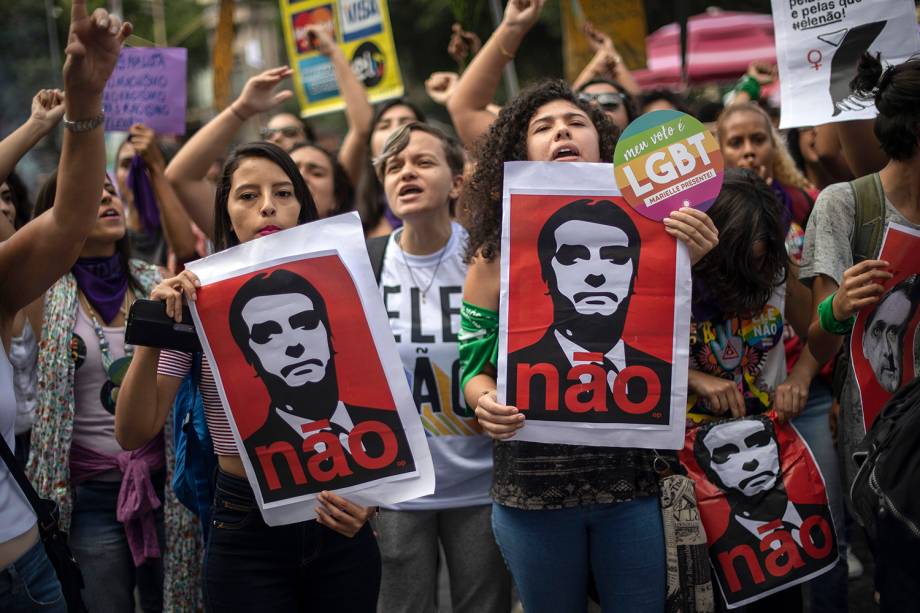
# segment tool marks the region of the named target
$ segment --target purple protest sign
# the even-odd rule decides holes
[[[106,131],[127,131],[133,123],[144,123],[159,134],[185,134],[187,49],[183,48],[164,48],[146,47],[142,48],[126,48],[122,50],[116,67],[105,88],[103,102]]]

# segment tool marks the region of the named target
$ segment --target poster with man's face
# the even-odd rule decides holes
[[[499,401],[519,408],[526,416],[524,428],[515,435],[516,440],[592,445],[679,449],[683,444],[690,292],[689,262],[686,249],[666,233],[663,224],[640,215],[626,203],[616,186],[611,164],[515,162],[505,164],[498,378]]]
[[[368,263],[361,227],[355,216],[350,216],[306,225],[238,246],[189,266],[202,281],[194,311],[197,325],[250,482],[258,498],[267,524],[280,524],[312,518],[315,495],[329,489],[366,504],[411,499],[434,489],[427,443],[406,383]]]
[[[877,303],[859,313],[851,335],[851,360],[862,404],[865,428],[869,429],[884,405],[899,388],[920,374],[920,283],[920,261],[916,255],[920,250],[920,231],[902,225],[891,223],[887,228],[878,260],[888,261],[893,278],[884,283],[885,292]]]
[[[829,510],[823,478],[810,450],[793,426],[764,415],[709,422],[689,430],[679,460],[695,483],[697,502],[707,537],[711,564],[728,609],[735,608],[806,581],[827,571],[837,562],[838,554],[835,527]]]

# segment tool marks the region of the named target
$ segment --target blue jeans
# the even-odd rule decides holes
[[[846,527],[844,511],[844,495],[841,479],[838,454],[833,444],[828,417],[832,402],[831,388],[825,381],[815,378],[810,387],[807,403],[803,410],[792,422],[810,448],[824,479],[831,513],[837,534],[839,558],[834,568],[804,585],[811,613],[845,613],[847,609],[848,570],[846,559]]]
[[[256,611],[363,613],[375,613],[381,577],[381,556],[370,524],[366,523],[353,538],[349,538],[313,521],[270,527],[265,524],[247,480],[218,471],[204,566],[204,594],[206,611],[217,613],[248,613]]]
[[[529,613],[574,613],[586,610],[588,581],[593,574],[604,612],[659,613],[664,610],[666,591],[665,545],[660,507],[657,497],[642,497],[626,502],[593,505],[557,510],[521,510],[497,504],[493,504],[492,523],[495,537],[512,574],[525,610]]]
[[[39,541],[12,564],[0,570],[0,610],[4,613],[31,613],[36,612],[59,613],[67,613],[67,606],[56,573],[45,553],[43,544]]]
[[[119,613],[135,613],[134,589],[138,587],[141,609],[146,613],[156,613],[162,610],[163,580],[163,558],[165,543],[162,506],[156,511],[157,531],[161,557],[135,568],[123,524],[116,519],[117,500],[120,482],[91,480],[79,484],[75,488],[69,543],[83,574],[85,586],[82,592],[84,602],[90,612]],[[162,499],[162,490],[165,480],[165,472],[152,476],[153,484]]]

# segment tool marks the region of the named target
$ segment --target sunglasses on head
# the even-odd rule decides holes
[[[284,136],[288,138],[294,138],[298,136],[302,136],[303,134],[302,130],[293,126],[287,126],[280,128],[262,128],[260,131],[260,136],[264,139],[268,139],[280,132]]]
[[[622,93],[597,93],[595,94],[583,92],[578,95],[580,101],[590,104],[596,104],[605,110],[615,111],[624,103],[625,97]]]

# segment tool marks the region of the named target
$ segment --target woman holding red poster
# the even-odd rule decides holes
[[[496,440],[493,455],[493,531],[514,578],[527,612],[584,610],[589,576],[595,579],[602,607],[639,612],[662,611],[665,605],[665,548],[654,463],[656,452],[648,450],[549,444],[509,440],[523,424],[524,416],[517,408],[496,402],[496,372],[500,274],[503,162],[515,160],[593,162],[612,161],[617,130],[600,110],[578,99],[564,83],[550,80],[528,89],[503,109],[480,144],[477,167],[461,199],[461,208],[470,221],[469,268],[464,289],[460,336],[464,394],[484,430]],[[717,232],[706,214],[683,208],[664,221],[669,234],[687,243],[694,263],[717,243]],[[474,62],[501,61],[497,44],[486,45]]]
[[[819,360],[829,360],[840,352],[835,373],[835,391],[839,398],[841,423],[838,429],[843,452],[845,481],[849,487],[858,469],[853,456],[871,423],[893,390],[917,374],[911,371],[909,362],[916,349],[916,320],[912,314],[910,282],[883,299],[900,282],[916,271],[916,252],[905,242],[895,241],[898,259],[882,252],[886,226],[890,237],[895,223],[908,232],[920,232],[920,141],[918,100],[920,96],[920,59],[914,58],[897,65],[885,67],[876,55],[864,54],[851,87],[873,100],[879,113],[873,128],[883,152],[891,159],[880,171],[846,183],[833,184],[820,193],[807,228],[800,279],[813,289],[812,321],[808,333],[808,347]],[[879,516],[879,541],[903,543],[903,547],[876,549],[876,586],[880,594],[882,610],[900,611],[914,608],[918,597],[916,556],[920,541],[889,515]],[[864,312],[857,327],[857,313]],[[874,324],[877,336],[870,336]]]
[[[374,509],[359,506],[327,490],[317,495],[316,520],[271,527],[263,521],[220,400],[211,364],[203,356],[199,383],[205,414],[219,463],[204,569],[204,594],[207,611],[302,610],[374,611],[380,580],[380,555],[373,532],[367,522]],[[215,250],[221,250],[317,219],[316,207],[307,186],[290,157],[272,143],[253,143],[236,148],[227,161],[217,186],[214,229]],[[193,354],[178,351],[139,347],[120,391],[116,413],[116,436],[125,449],[137,448],[161,430],[182,382],[192,367]],[[183,298],[194,301],[200,281],[188,270],[157,285],[150,297],[166,302],[166,313],[180,322]],[[277,275],[258,275],[247,285],[272,283]],[[304,334],[311,334],[323,327],[303,322]],[[283,372],[284,376],[301,376],[299,372]],[[239,317],[246,318],[245,303]]]

